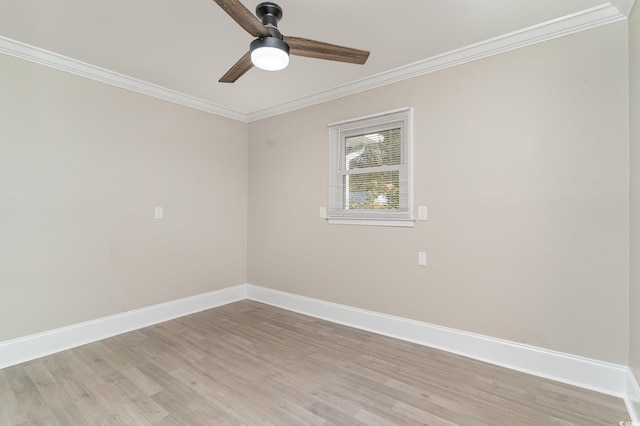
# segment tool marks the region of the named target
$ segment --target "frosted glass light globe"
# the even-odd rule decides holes
[[[267,47],[261,47],[254,49],[251,53],[251,59],[253,64],[257,67],[264,70],[273,71],[281,70],[287,67],[289,63],[289,55],[284,51],[279,48],[266,46]]]

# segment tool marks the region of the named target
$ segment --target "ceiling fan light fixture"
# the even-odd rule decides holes
[[[264,2],[257,5],[255,16],[242,4],[241,0],[213,0],[246,31],[255,38],[251,43],[250,51],[245,53],[220,79],[220,83],[232,83],[254,67],[274,71],[286,68],[289,62],[290,46],[292,55],[356,64],[365,64],[370,52],[298,37],[282,36],[277,26],[283,15],[282,8],[273,2]]]
[[[289,63],[289,46],[282,40],[276,37],[265,37],[256,39],[252,42],[250,47],[251,53],[251,62],[257,67],[264,70],[273,71],[281,70],[287,67]]]

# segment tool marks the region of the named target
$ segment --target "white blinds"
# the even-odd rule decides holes
[[[329,218],[345,218],[389,220],[412,220],[412,122],[412,109],[403,109],[329,125],[330,141],[330,183]]]

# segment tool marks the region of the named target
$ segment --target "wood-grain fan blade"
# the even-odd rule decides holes
[[[233,83],[244,74],[254,66],[251,60],[251,53],[247,52],[242,58],[235,63],[219,81],[225,83]]]
[[[364,64],[368,59],[370,52],[331,44],[297,37],[284,36],[284,41],[290,46],[290,54],[300,56],[329,60],[359,64]]]
[[[214,0],[220,7],[244,29],[250,34],[255,37],[265,37],[270,35],[262,23],[238,0]]]

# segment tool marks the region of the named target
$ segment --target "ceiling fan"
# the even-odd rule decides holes
[[[250,34],[257,38],[250,44],[250,51],[244,54],[227,72],[218,82],[233,83],[255,65],[260,68],[273,71],[285,68],[289,62],[289,54],[300,56],[358,64],[364,64],[367,60],[370,52],[331,44],[297,37],[283,36],[277,28],[278,21],[282,18],[283,14],[281,7],[271,2],[260,3],[256,8],[257,19],[239,0],[213,0],[244,29]]]

